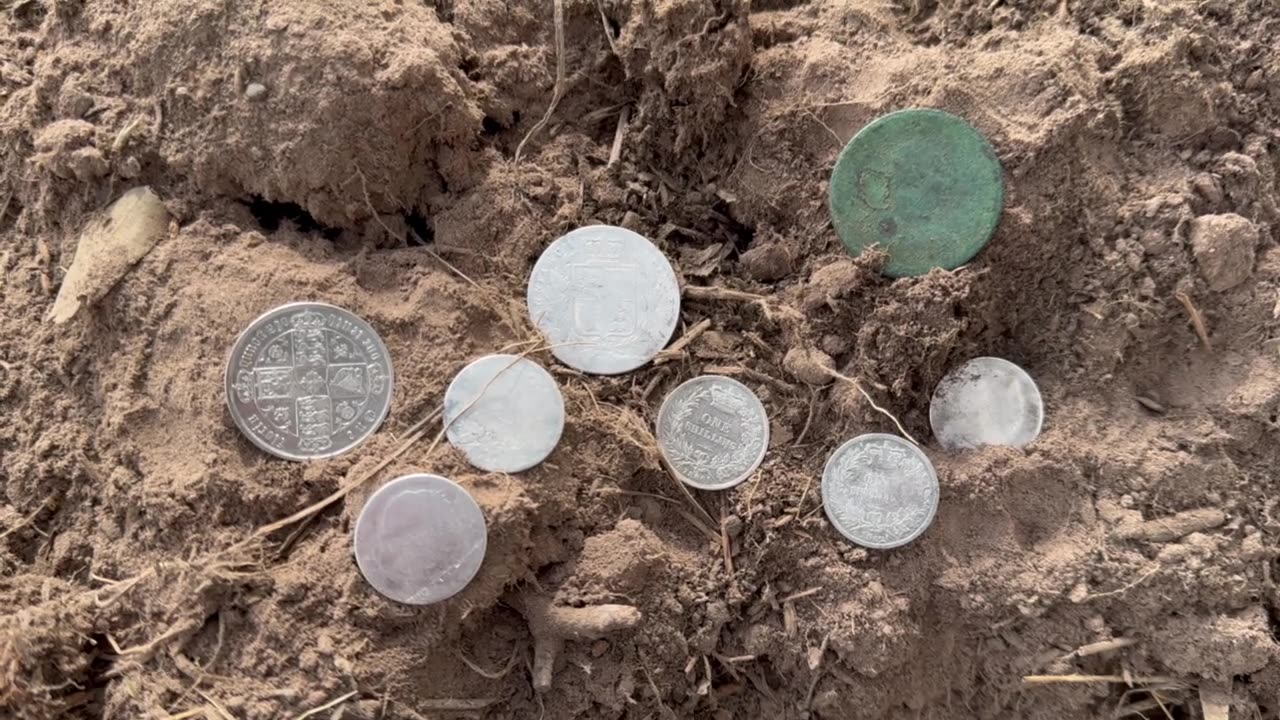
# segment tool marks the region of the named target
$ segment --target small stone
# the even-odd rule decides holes
[[[832,378],[831,374],[834,370],[834,361],[829,355],[815,348],[793,347],[784,355],[783,366],[793,377],[802,382],[813,385],[823,385],[831,382]]]
[[[620,226],[638,233],[643,234],[643,227],[644,223],[642,218],[636,213],[632,211],[627,211],[624,215]]]
[[[68,165],[76,178],[83,182],[91,181],[105,176],[109,170],[109,164],[101,152],[95,147],[83,147],[72,152],[68,160]]]
[[[729,515],[724,520],[724,529],[730,538],[737,538],[741,533],[744,527],[744,523],[740,517],[736,515]]]
[[[1235,214],[1197,216],[1191,223],[1189,234],[1193,252],[1201,272],[1210,288],[1216,291],[1227,290],[1244,282],[1252,272],[1256,247],[1259,241],[1259,230],[1248,219]]]
[[[265,96],[267,92],[266,86],[260,83],[255,82],[247,85],[244,91],[245,97],[250,100],[256,100]]]
[[[596,639],[591,646],[591,653],[592,657],[597,658],[601,657],[609,650],[611,646],[609,641],[604,639]]]

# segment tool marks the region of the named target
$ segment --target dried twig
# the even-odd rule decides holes
[[[517,146],[513,159],[513,163],[518,165],[525,146],[531,138],[548,124],[565,91],[566,85],[566,53],[564,13],[564,0],[554,0],[554,23],[556,50],[556,76],[551,100],[543,116],[528,132]]]
[[[1067,675],[1031,675],[1023,677],[1023,684],[1028,685],[1038,685],[1060,683],[1082,684],[1095,683],[1109,683],[1155,685],[1176,685],[1180,684],[1177,678],[1166,676],[1139,676],[1066,674]]]
[[[475,287],[480,287],[478,283],[429,248],[425,247],[425,241],[416,232],[411,229],[409,231],[417,242],[424,247],[420,248],[463,280]],[[368,210],[374,219],[391,238],[397,237],[395,233],[382,219],[380,215],[373,207],[367,186],[367,178],[357,165],[355,170],[361,181],[362,191]]]
[[[0,540],[3,540],[13,533],[14,533],[31,523],[48,505],[52,499],[52,495],[43,501],[29,514],[21,519],[13,526],[0,534]]]
[[[348,693],[332,700],[325,704],[307,711],[296,717],[295,720],[303,720],[308,717],[315,715],[332,708],[345,702],[358,694],[358,691],[352,691]]]
[[[851,384],[867,401],[873,409],[891,420],[903,436],[917,446],[921,445],[905,428],[895,415],[877,404],[867,391],[864,389],[859,381],[853,378],[848,377],[832,369],[827,368],[823,368],[831,377]]]
[[[627,130],[630,113],[630,106],[624,106],[621,110],[613,143],[607,164],[606,169],[614,167],[620,161],[623,145],[623,141]]]
[[[684,349],[711,326],[710,318],[705,318],[690,329],[669,347],[658,353],[653,362],[654,365],[661,365],[683,355]]]
[[[596,0],[596,5],[601,19],[604,32],[609,45],[614,55],[620,58],[616,44],[602,0]]]
[[[519,660],[519,655],[517,648],[513,648],[512,654],[505,666],[500,671],[487,671],[474,662],[467,658],[459,649],[457,653],[459,657],[468,668],[485,678],[492,680],[497,680],[503,678],[512,670]]]
[[[1131,638],[1116,638],[1109,640],[1101,641],[1084,645],[1067,654],[1062,656],[1061,660],[1069,660],[1074,658],[1091,656],[1129,647],[1137,644],[1138,640]]]
[[[1207,328],[1200,311],[1195,305],[1189,295],[1183,292],[1176,292],[1175,297],[1185,308],[1196,333],[1206,349],[1212,350],[1212,346],[1208,335]]]

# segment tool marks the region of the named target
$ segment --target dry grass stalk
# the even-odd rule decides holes
[[[844,375],[832,369],[823,368],[831,377],[849,383],[865,398],[872,408],[892,421],[902,436],[917,446],[921,445],[905,428],[895,415],[886,409],[878,405],[858,380]]]
[[[294,720],[304,720],[308,717],[319,714],[323,712],[347,701],[358,694],[358,691],[352,691],[348,693],[332,700],[325,704],[307,711],[297,716]]]
[[[1193,302],[1189,295],[1183,292],[1177,292],[1174,297],[1183,305],[1189,316],[1190,320],[1197,335],[1207,350],[1212,350],[1212,346],[1202,314]]]
[[[564,11],[564,0],[554,0],[554,20],[556,51],[556,75],[552,98],[543,116],[528,132],[518,145],[514,153],[513,162],[518,166],[525,146],[531,138],[548,124],[566,89],[566,53]]]
[[[1152,685],[1179,685],[1179,681],[1175,678],[1167,676],[1142,676],[1108,675],[1066,674],[1064,675],[1029,675],[1023,677],[1023,685],[1039,685],[1064,683],[1073,684],[1108,683]]]

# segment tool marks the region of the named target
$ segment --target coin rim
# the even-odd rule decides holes
[[[970,359],[954,367],[939,380],[930,398],[929,420],[931,433],[941,446],[947,451],[962,451],[975,450],[984,447],[1007,447],[1022,448],[1036,441],[1042,432],[1044,417],[1044,401],[1038,385],[1030,374],[1023,367],[1004,358],[993,356],[979,356]],[[1034,432],[1031,438],[1021,445],[997,445],[985,444],[974,446],[949,446],[937,431],[934,409],[938,400],[938,393],[946,380],[970,364],[982,360],[994,360],[1007,366],[1025,379],[1033,390],[1038,403]]]
[[[736,379],[717,374],[705,374],[690,379],[682,383],[668,393],[661,404],[654,422],[655,440],[664,464],[674,477],[690,487],[701,490],[718,491],[730,489],[746,482],[759,468],[768,452],[770,441],[769,414],[763,403],[752,389]],[[678,471],[668,459],[662,440],[661,425],[668,405],[677,394],[688,386],[702,382],[710,382],[722,380],[743,390],[754,400],[764,419],[763,443],[759,454],[746,471],[738,478],[732,481],[713,485],[698,484]]]
[[[470,492],[460,484],[446,477],[432,473],[413,473],[398,477],[386,483],[372,493],[361,509],[352,532],[353,553],[359,571],[366,584],[384,597],[402,604],[418,606],[432,605],[449,599],[461,593],[474,579],[479,572],[487,555],[488,523],[483,511]],[[479,517],[484,531],[482,535],[480,561],[461,586],[451,594],[426,602],[414,602],[394,597],[383,590],[370,580],[362,562],[359,541],[359,530],[366,516],[366,512],[380,496],[386,493],[394,486],[417,480],[439,481],[459,491],[470,503]]]
[[[851,149],[864,134],[898,116],[908,114],[934,114],[960,123],[974,133],[989,151],[997,172],[998,197],[995,212],[989,228],[971,254],[952,267],[934,266],[952,270],[971,261],[989,244],[999,226],[1006,204],[1006,190],[1003,164],[989,138],[965,118],[942,109],[926,107],[910,107],[890,112],[875,118],[860,129],[845,145],[839,153],[828,183],[828,207],[832,225],[847,252],[858,258],[870,245],[863,246],[855,253],[842,231],[835,215],[837,184],[833,181],[841,169]],[[892,257],[881,273],[893,279],[922,276],[928,272],[932,267],[919,274],[901,273],[889,269]]]
[[[543,249],[529,274],[529,279],[526,285],[526,308],[532,323],[540,332],[545,332],[531,304],[531,296],[532,280],[548,255],[558,244],[588,233],[602,229],[622,231],[623,235],[630,241],[639,240],[650,250],[663,260],[671,279],[671,284],[674,288],[676,311],[669,326],[664,332],[665,338],[662,344],[641,361],[629,367],[611,371],[602,371],[583,368],[567,360],[562,354],[566,346],[550,347],[552,355],[564,365],[592,375],[611,376],[621,375],[635,370],[649,363],[670,343],[672,335],[679,323],[682,304],[682,290],[679,278],[670,260],[654,241],[645,236],[621,226],[602,224],[595,224],[576,228],[558,237]]]
[[[921,536],[932,524],[936,516],[940,500],[941,489],[936,470],[931,461],[920,447],[900,436],[887,433],[866,433],[855,437],[845,442],[830,455],[824,467],[821,486],[824,513],[833,527],[849,541],[868,549],[881,550],[894,549],[909,544]],[[891,440],[913,451],[923,461],[935,488],[933,499],[926,521],[907,538],[891,543],[872,543],[857,538],[851,533],[846,531],[833,516],[827,502],[828,490],[831,480],[832,463],[851,446],[862,441],[882,439]]]
[[[342,307],[319,301],[294,301],[270,308],[247,324],[237,336],[227,355],[224,372],[224,401],[234,424],[241,434],[261,450],[281,459],[300,462],[319,461],[333,458],[355,449],[365,442],[377,431],[388,416],[393,401],[394,387],[394,369],[390,354],[380,335],[364,318]],[[232,401],[233,389],[233,363],[250,332],[261,322],[283,311],[296,309],[303,307],[317,307],[344,313],[367,328],[386,358],[388,395],[387,402],[380,415],[367,432],[355,439],[348,445],[335,451],[314,455],[297,455],[271,447],[243,426],[244,418],[239,415]]]
[[[513,368],[523,362],[539,370],[554,391],[559,405],[559,422],[550,449],[540,457],[528,464],[514,469],[487,467],[476,462],[466,448],[455,440],[452,423],[457,416],[450,418],[445,410],[444,421],[447,427],[446,434],[451,446],[463,453],[469,464],[481,470],[511,474],[522,472],[536,466],[544,461],[555,451],[562,437],[566,421],[563,393],[552,375],[541,365],[525,357],[503,353],[496,353],[482,356],[471,361],[455,375],[445,392],[443,406],[448,408],[450,395],[454,392],[455,387],[464,374],[480,363],[493,358],[518,360],[509,367]]]

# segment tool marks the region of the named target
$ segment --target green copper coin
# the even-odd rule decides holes
[[[881,116],[859,131],[841,152],[832,175],[829,200],[833,223],[845,246],[855,255],[876,244],[890,253],[884,273],[894,278],[921,275],[936,267],[953,269],[967,262],[984,247],[995,230],[1002,210],[1004,190],[1001,166],[990,144],[981,133],[959,117],[935,109],[910,109]]]

